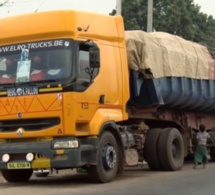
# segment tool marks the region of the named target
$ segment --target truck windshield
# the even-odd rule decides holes
[[[59,40],[52,40],[36,42],[31,42],[19,44],[3,46],[0,46],[0,84],[11,84],[31,82],[44,82],[52,80],[56,80],[60,81],[65,80],[71,76],[72,72],[72,49],[73,41],[64,39]]]

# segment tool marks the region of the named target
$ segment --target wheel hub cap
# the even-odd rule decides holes
[[[116,152],[114,147],[109,145],[105,145],[102,152],[102,161],[105,168],[105,169],[109,170],[107,169],[111,169],[115,167],[116,163]]]

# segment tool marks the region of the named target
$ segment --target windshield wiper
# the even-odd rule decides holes
[[[86,86],[86,87],[90,85],[90,83],[91,85],[93,81],[91,81],[87,79],[79,79],[71,83],[67,83],[69,84],[63,86],[64,88],[72,86],[79,84],[80,85]]]
[[[44,84],[58,82],[58,80],[52,79],[48,79],[48,80],[32,81],[27,82],[13,83],[0,83],[0,90],[3,90],[8,88],[12,88],[19,87],[25,85],[32,86],[32,85],[44,83]]]
[[[15,87],[15,84],[13,83],[0,83],[0,90],[7,88]]]
[[[43,80],[35,81],[23,82],[15,83],[15,86],[20,86],[28,84],[28,85],[32,85],[44,83],[45,84],[49,83],[58,82],[58,80],[53,79],[49,79],[47,80]]]

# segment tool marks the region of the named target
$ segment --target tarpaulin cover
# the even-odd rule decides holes
[[[135,70],[140,70],[151,69],[154,78],[171,77],[183,77],[197,79],[215,79],[215,62],[207,48],[207,47],[201,45],[184,39],[178,36],[177,36],[162,32],[155,32],[149,33],[142,31],[126,31],[126,40],[127,52],[129,68]]]

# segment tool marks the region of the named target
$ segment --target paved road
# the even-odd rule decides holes
[[[22,195],[82,195],[91,195],[139,195],[211,195],[215,194],[215,184],[214,180],[215,170],[215,163],[210,163],[205,170],[201,166],[195,170],[192,168],[192,164],[186,164],[181,171],[175,172],[152,172],[145,166],[142,168],[134,168],[127,170],[123,176],[117,178],[114,182],[105,184],[90,184],[87,177],[85,174],[72,174],[72,170],[62,171],[59,175],[53,174],[46,178],[40,178],[32,177],[28,183],[24,184],[16,184],[0,183],[0,194],[13,195],[19,194]]]

